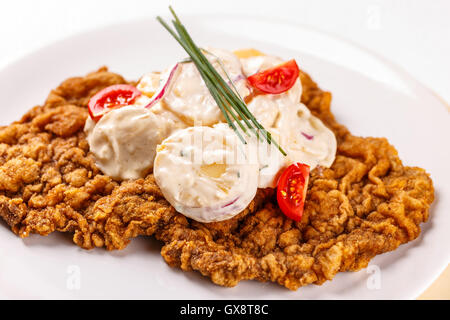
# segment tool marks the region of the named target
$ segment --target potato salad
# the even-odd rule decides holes
[[[165,198],[178,212],[194,220],[205,223],[229,219],[243,211],[254,198],[258,188],[278,188],[281,193],[282,189],[278,184],[281,176],[287,172],[302,172],[303,177],[317,166],[329,167],[334,161],[336,150],[336,139],[333,133],[301,103],[302,87],[296,60],[286,60],[251,49],[232,52],[223,49],[207,48],[201,51],[203,59],[187,59],[177,62],[160,72],[145,73],[135,87],[125,84],[105,88],[89,100],[90,115],[85,126],[87,141],[99,167],[103,173],[117,180],[143,178],[152,173]],[[303,181],[302,192],[306,192],[308,177],[295,179],[295,173],[285,179],[293,189],[299,181]],[[218,89],[211,88],[213,80],[219,83]],[[233,109],[233,104],[237,100],[240,107]],[[303,170],[292,170],[293,164]],[[209,68],[207,73],[201,63]]]

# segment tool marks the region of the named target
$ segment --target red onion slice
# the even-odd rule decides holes
[[[172,80],[175,76],[179,70],[179,63],[176,63],[172,68],[168,74],[168,75],[164,80],[158,91],[153,95],[151,99],[153,99],[144,107],[146,108],[150,108],[160,100],[164,97],[165,93],[167,92]]]
[[[220,208],[225,208],[234,204],[240,197],[235,198],[233,201],[232,201],[227,204],[224,205]]]
[[[306,138],[306,139],[311,140],[315,137],[312,135],[307,134],[303,132],[300,133]]]

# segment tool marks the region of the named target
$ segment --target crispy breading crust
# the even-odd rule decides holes
[[[164,198],[151,175],[139,180],[118,182],[102,174],[96,166],[83,132],[83,127],[88,114],[86,108],[89,97],[106,86],[127,82],[122,77],[101,69],[84,77],[68,79],[51,92],[45,104],[32,109],[19,121],[0,129],[0,214],[16,234],[24,238],[31,233],[46,235],[54,231],[71,232],[75,243],[83,248],[105,247],[109,250],[125,248],[131,238],[141,235],[153,235],[164,243],[161,254],[168,264],[186,270],[196,270],[221,286],[235,286],[240,280],[251,279],[276,282],[292,290],[311,283],[319,284],[332,279],[339,271],[355,271],[365,267],[375,255],[395,249],[401,244],[415,239],[420,233],[420,223],[427,221],[434,194],[432,181],[423,169],[403,166],[394,148],[383,138],[363,138],[352,136],[346,128],[336,122],[330,110],[331,94],[320,90],[307,74],[301,73],[303,89],[302,102],[336,134],[338,145],[336,160],[330,169],[318,167],[311,174],[304,215],[299,223],[286,219],[277,206],[273,196],[273,189],[259,190],[255,198],[246,210],[230,220],[217,223],[204,224],[193,221],[176,212]]]

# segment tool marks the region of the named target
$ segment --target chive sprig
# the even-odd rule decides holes
[[[170,5],[169,9],[174,19],[172,21],[174,29],[169,26],[159,15],[157,19],[162,25],[184,49],[198,70],[205,84],[224,116],[230,128],[232,128],[242,142],[246,144],[247,142],[239,131],[235,124],[235,122],[248,137],[249,135],[248,128],[260,139],[264,138],[270,145],[272,142],[285,157],[286,153],[276,141],[272,139],[271,135],[257,120],[249,110],[237,91],[232,81],[221,63],[219,58],[217,57],[222,70],[234,88],[230,87],[205,56],[200,48],[196,45],[184,26]]]

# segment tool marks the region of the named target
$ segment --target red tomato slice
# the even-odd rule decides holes
[[[310,167],[305,164],[297,163],[289,166],[281,175],[278,182],[277,191],[277,201],[282,212],[288,217],[296,221],[300,221],[302,216],[309,178]]]
[[[248,77],[249,83],[255,88],[265,93],[273,94],[277,94],[282,93],[290,89],[295,83],[299,76],[299,67],[294,59],[277,66],[255,74]]]
[[[115,108],[132,104],[135,100],[135,99],[141,95],[141,93],[138,89],[133,86],[124,84],[110,86],[100,91],[91,98],[88,103],[89,114],[94,121],[98,121],[103,115],[112,109]]]

